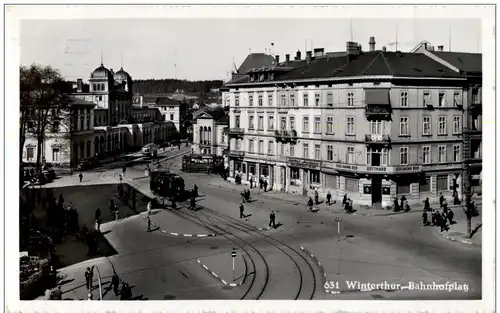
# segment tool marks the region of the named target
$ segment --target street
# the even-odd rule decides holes
[[[303,204],[270,196],[272,192],[260,193],[257,188],[251,190],[253,202],[244,204],[244,218],[239,218],[240,193],[245,187],[230,184],[218,176],[201,173],[180,173],[181,157],[177,154],[189,152],[189,148],[173,151],[163,158],[162,167],[168,166],[183,177],[189,190],[195,184],[200,188],[196,211],[186,210],[188,204],[181,204],[180,210],[155,210],[150,217],[154,230],[148,233],[144,200],[139,202],[137,211],[142,213],[101,224],[101,233],[117,253],[89,260],[60,269],[60,274],[70,281],[62,286],[65,298],[84,299],[87,295],[83,273],[88,266],[97,265],[104,286],[109,282],[114,271],[132,287],[134,298],[151,300],[174,299],[435,299],[477,299],[481,297],[481,248],[447,241],[421,225],[420,214],[416,212],[387,216],[346,215],[338,202],[316,213],[308,212]],[[77,176],[63,177],[43,188],[53,188],[71,185],[118,184],[121,168],[85,172],[83,182],[79,184]],[[144,177],[144,164],[128,167],[123,181],[150,198],[149,178]],[[420,284],[446,284],[447,282],[467,285],[468,290],[409,290],[397,286],[416,286]],[[231,270],[231,252],[234,248],[238,255],[236,274]],[[390,290],[385,287],[365,288],[362,284],[379,284],[385,282],[396,289]],[[273,209],[276,214],[276,228],[269,228],[269,214]],[[103,296],[104,300],[118,299],[118,295],[108,292]],[[341,219],[340,226],[335,221],[336,216]],[[94,299],[98,298],[98,291],[94,289]],[[93,214],[95,207],[86,208]],[[76,204],[86,199],[73,200]],[[238,284],[231,288],[230,283]],[[203,237],[192,237],[197,234]]]

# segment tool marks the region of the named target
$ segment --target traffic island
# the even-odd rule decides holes
[[[202,259],[202,261],[198,258],[197,263],[201,266],[211,275],[228,287],[236,287],[242,285],[246,279],[248,270],[246,260],[240,253],[237,253],[233,251],[234,258],[229,251],[226,253],[214,255]],[[232,280],[228,278],[233,277]],[[234,272],[233,269],[233,263],[234,265]]]
[[[183,237],[213,237],[217,235],[213,233],[204,233],[205,229],[182,218],[167,211],[154,211],[149,216],[151,223],[151,229],[159,231],[170,236]],[[174,227],[169,225],[182,225],[183,232],[173,232],[172,229]],[[147,212],[140,215],[147,221],[148,216]]]

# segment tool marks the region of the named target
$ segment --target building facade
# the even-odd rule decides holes
[[[323,196],[330,191],[334,198],[340,199],[346,194],[357,204],[389,206],[394,196],[406,196],[410,203],[421,203],[427,197],[436,200],[442,192],[447,197],[455,191],[461,196],[463,187],[463,134],[465,114],[469,108],[470,91],[465,76],[450,69],[422,53],[409,53],[378,51],[370,46],[370,51],[363,52],[357,43],[347,43],[345,52],[325,54],[322,48],[307,53],[304,61],[298,52],[293,62],[287,54],[285,62],[276,61],[276,66],[250,69],[244,77],[240,74],[223,88],[223,97],[230,105],[228,134],[230,138],[229,167],[232,179],[238,175],[245,181],[260,177],[267,179],[274,190],[311,196],[316,190]]]
[[[193,129],[193,137],[192,152],[195,154],[214,154],[220,156],[225,156],[229,145],[229,140],[227,134],[227,127],[229,126],[229,122],[227,114],[222,108],[212,109],[207,108],[199,111],[194,114]]]
[[[43,162],[60,166],[76,166],[81,159],[93,157],[103,158],[111,155],[115,156],[123,152],[134,151],[149,143],[166,144],[179,136],[174,122],[166,121],[160,111],[156,108],[133,108],[132,79],[130,75],[122,69],[115,73],[101,65],[91,75],[89,81],[89,89],[85,90],[82,79],[78,79],[75,92],[72,94],[73,100],[66,111],[61,113],[64,117],[58,126],[58,131],[47,132],[41,153]],[[32,163],[36,162],[37,148],[36,138],[28,133],[23,150],[23,162]]]

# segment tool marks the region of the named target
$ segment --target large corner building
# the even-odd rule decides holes
[[[283,59],[263,54],[251,54],[222,90],[224,104],[230,107],[228,135],[231,141],[228,153],[231,180],[240,175],[243,182],[265,176],[274,190],[311,196],[317,190],[323,197],[329,190],[337,200],[347,194],[355,203],[369,205],[376,204],[391,205],[393,197],[405,195],[411,203],[421,203],[427,197],[435,201],[441,193],[449,197],[455,190],[461,198],[467,187],[479,192],[481,167],[481,54],[446,52],[423,43],[409,53],[380,50],[375,49],[375,39],[371,36],[368,51],[363,51],[358,43],[347,42],[345,51],[329,53],[320,48],[308,51],[304,58],[299,50],[291,60],[289,53]]]

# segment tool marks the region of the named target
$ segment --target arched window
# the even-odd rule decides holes
[[[97,87],[96,84],[93,84],[93,90],[95,91]]]
[[[103,84],[101,84],[101,90],[104,91],[105,91],[105,85]]]
[[[211,144],[211,137],[212,139],[211,134],[211,127],[208,127],[207,132],[207,140],[208,144]]]

